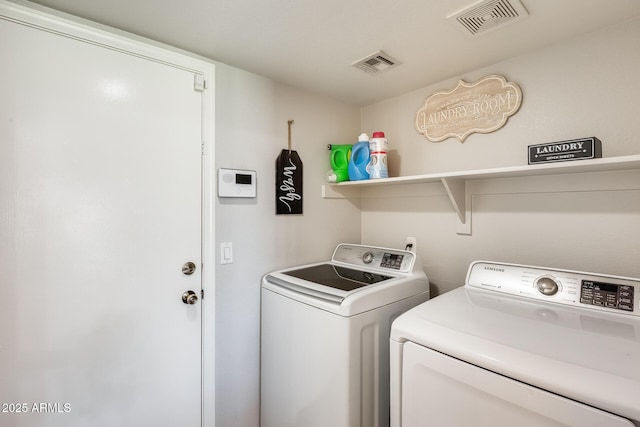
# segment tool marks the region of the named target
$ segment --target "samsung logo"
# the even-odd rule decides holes
[[[484,266],[484,270],[487,270],[499,272],[505,272],[504,268],[495,267],[491,266]]]

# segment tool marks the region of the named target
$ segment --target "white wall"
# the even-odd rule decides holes
[[[320,199],[320,189],[329,168],[327,143],[355,143],[359,134],[360,110],[329,99],[298,91],[258,76],[221,64],[216,64],[216,167],[257,170],[258,194],[256,199],[216,199],[216,246],[219,251],[219,242],[233,242],[234,263],[227,265],[218,265],[216,275],[216,425],[227,427],[258,426],[259,414],[260,279],[263,275],[275,269],[328,259],[338,242],[360,242],[360,216],[358,203]],[[290,118],[295,120],[292,129],[292,141],[304,164],[304,212],[302,216],[275,216],[275,161],[281,150],[287,147],[287,122]]]
[[[455,214],[444,192],[435,184],[419,190],[425,194],[415,197],[363,198],[362,203],[362,243],[399,247],[407,236],[418,237],[418,253],[431,280],[434,294],[441,293],[463,284],[467,265],[476,259],[533,264],[640,277],[640,175],[636,172],[605,177],[621,183],[631,183],[625,191],[587,191],[603,179],[603,175],[578,177],[588,185],[557,193],[545,178],[525,178],[480,182],[481,193],[473,197],[472,237],[455,234]],[[394,151],[390,156],[390,173],[395,176],[523,165],[527,165],[527,145],[596,135],[602,140],[604,157],[640,154],[640,123],[636,101],[640,96],[640,54],[640,18],[635,20],[459,76],[468,83],[489,74],[500,74],[520,85],[523,91],[523,101],[520,111],[510,118],[505,127],[493,133],[471,135],[464,144],[454,138],[433,144],[418,133],[413,126],[415,113],[429,95],[437,91],[454,87],[458,79],[451,79],[363,108],[362,131],[384,130]],[[543,179],[546,190],[542,193],[531,193]],[[558,185],[574,178],[557,177]]]
[[[329,166],[326,143],[351,143],[361,131],[384,130],[393,148],[391,172],[394,176],[519,165],[526,165],[526,145],[589,136],[601,138],[605,157],[640,153],[640,127],[634,102],[640,95],[640,57],[636,52],[640,42],[640,19],[510,60],[459,77],[471,82],[488,74],[501,74],[520,84],[524,95],[522,108],[501,130],[487,135],[474,134],[463,144],[454,139],[432,144],[413,129],[413,115],[431,93],[455,86],[457,77],[362,109],[347,106],[328,99],[301,92],[223,64],[216,64],[216,167],[255,169],[258,173],[258,197],[254,200],[216,200],[216,241],[234,243],[234,264],[218,266],[216,277],[216,324],[217,426],[257,426],[259,418],[259,356],[260,276],[278,268],[326,259],[339,240],[401,248],[406,236],[417,236],[419,256],[437,294],[462,285],[468,264],[478,258],[640,276],[640,172],[617,173],[611,181],[629,183],[622,191],[585,191],[561,178],[562,192],[549,191],[555,178],[523,178],[476,182],[479,193],[473,197],[473,235],[465,236],[455,234],[456,215],[439,183],[408,190],[409,196],[371,198],[372,191],[360,201],[320,198],[320,189]],[[275,216],[274,211],[275,159],[287,142],[287,119],[294,119],[293,144],[304,162],[304,216]],[[587,190],[602,179],[601,175],[585,175],[568,180],[587,182]],[[408,191],[406,186],[391,191]],[[537,185],[547,189],[536,193]]]

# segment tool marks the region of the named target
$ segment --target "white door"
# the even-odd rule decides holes
[[[397,427],[451,426],[498,427],[508,426],[529,427],[634,427],[631,422],[620,417],[505,377],[407,341],[402,348],[401,421],[396,420],[391,424]]]
[[[0,426],[65,426],[143,426],[200,427],[202,412],[201,265],[203,94],[194,89],[194,72],[120,50],[0,18],[0,306]],[[191,289],[199,301],[191,305],[182,302],[182,294]],[[183,264],[191,262],[197,267],[192,275],[183,274]]]

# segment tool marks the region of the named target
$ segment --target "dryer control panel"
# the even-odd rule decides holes
[[[378,247],[365,246],[352,244],[340,244],[336,248],[332,257],[332,261],[334,261],[362,268],[367,268],[392,272],[409,273],[413,270],[416,255],[412,252]]]
[[[608,276],[599,274],[521,265],[478,261],[471,264],[467,276],[466,286],[486,289],[507,294],[552,302],[625,314],[640,316],[640,279],[615,276]]]

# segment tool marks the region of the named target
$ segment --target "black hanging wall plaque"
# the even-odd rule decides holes
[[[293,120],[288,120],[289,132],[288,149],[283,149],[276,160],[276,214],[303,214],[303,164],[298,154],[295,150],[291,150],[291,127]]]

